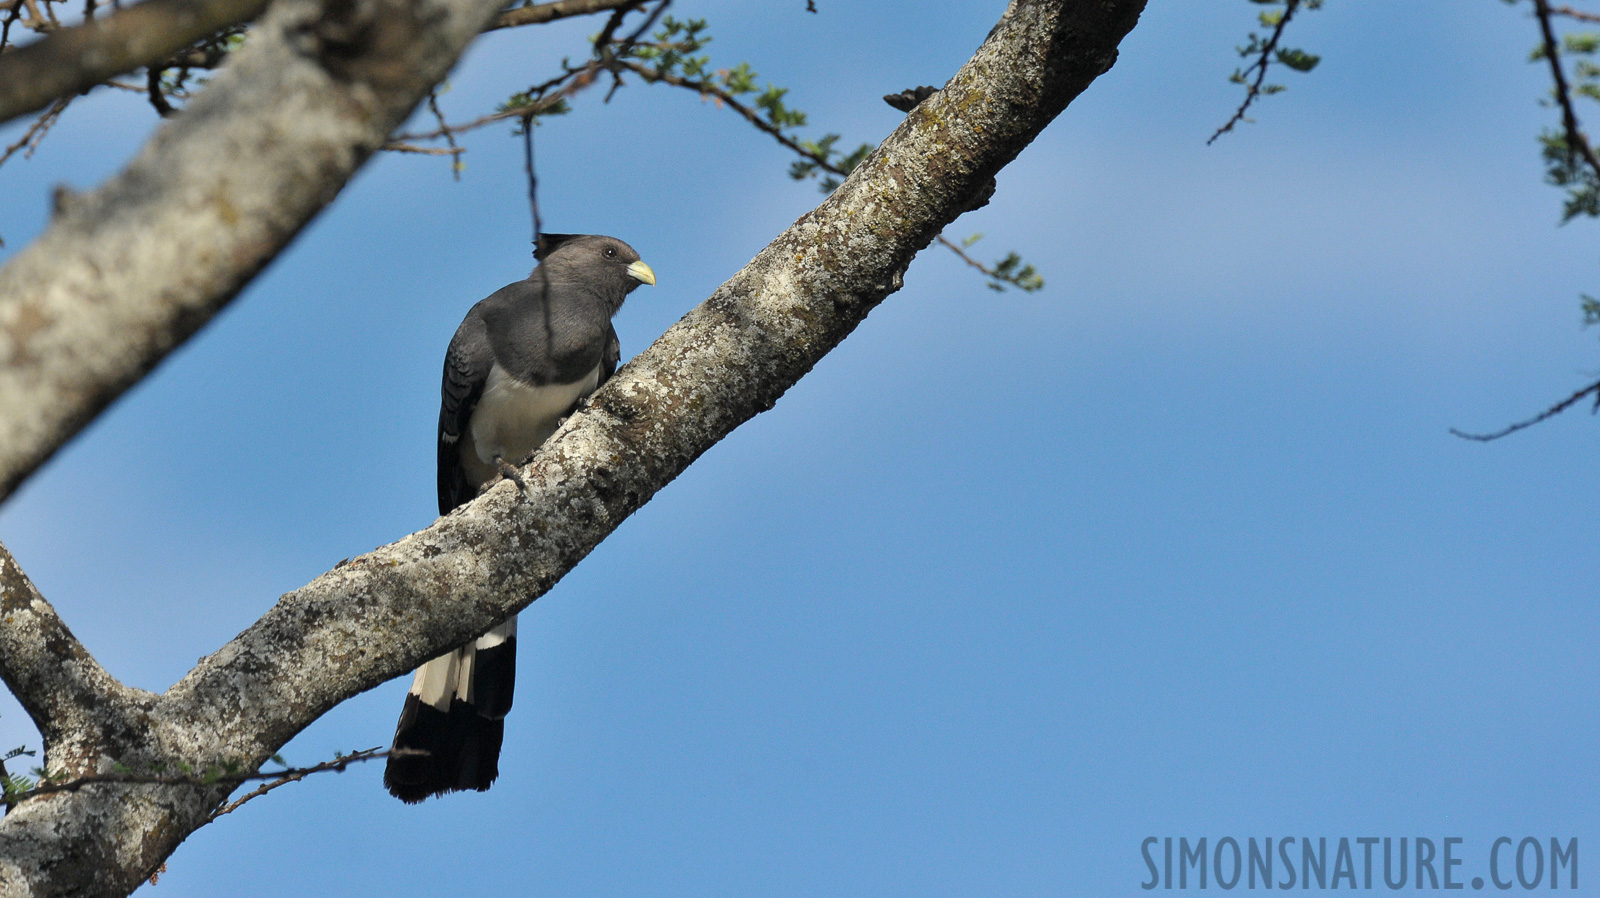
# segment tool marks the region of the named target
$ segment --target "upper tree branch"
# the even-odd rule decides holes
[[[47,106],[53,100],[83,92],[116,76],[143,67],[171,61],[177,64],[192,61],[173,56],[183,49],[226,28],[255,19],[266,6],[269,0],[147,0],[113,15],[57,31],[32,44],[0,56],[0,123]],[[541,24],[565,18],[608,11],[635,4],[639,0],[559,0],[504,11],[485,28],[491,30]],[[13,20],[23,4],[18,0],[11,9]],[[199,65],[215,65],[215,61],[200,57]]]
[[[467,42],[500,10],[494,0],[290,0],[280,0],[278,9],[253,29],[251,39],[182,114],[167,122],[130,166],[98,190],[70,199],[44,234],[0,269],[0,416],[8,428],[0,446],[0,499],[99,412],[211,317],[321,209],[447,71]]]
[[[57,31],[40,40],[0,56],[0,123],[42,108],[58,98],[86,90],[110,78],[169,57],[183,48],[224,28],[254,19],[266,7],[268,0],[147,0],[106,17]]]

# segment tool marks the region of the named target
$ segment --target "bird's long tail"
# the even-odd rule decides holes
[[[498,760],[503,734],[503,718],[511,708],[515,675],[516,617],[511,618],[480,638],[424,664],[417,670],[402,711],[383,780],[390,793],[408,803],[457,790],[487,790],[498,775]]]

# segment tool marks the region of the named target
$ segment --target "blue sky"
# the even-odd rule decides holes
[[[189,838],[152,895],[435,895],[444,889],[542,895],[1142,895],[1144,837],[1462,836],[1465,879],[1484,875],[1494,837],[1599,838],[1593,519],[1600,425],[1579,411],[1487,447],[1450,438],[1446,428],[1491,429],[1537,410],[1597,376],[1600,346],[1579,326],[1578,293],[1600,292],[1592,223],[1557,227],[1561,194],[1544,185],[1534,135],[1556,118],[1537,104],[1548,82],[1526,59],[1536,31],[1523,12],[1494,2],[1334,3],[1299,23],[1292,40],[1326,59],[1256,111],[1259,122],[1204,146],[1240,98],[1226,78],[1256,8],[1242,2],[1152,2],[1119,61],[1001,176],[995,201],[949,230],[986,233],[980,257],[1016,249],[1044,273],[1044,292],[997,295],[937,247],[913,263],[904,287],[776,406],[706,454],[523,616],[519,692],[495,789],[407,808],[384,794],[376,765],[283,788]],[[336,563],[433,520],[433,433],[442,350],[465,309],[530,266],[519,143],[493,128],[473,136],[460,184],[440,159],[383,156],[227,311],[64,451],[0,511],[0,537],[99,660],[126,682],[161,691],[292,589]],[[660,286],[635,292],[617,320],[626,356],[635,354],[820,198],[784,177],[785,152],[730,114],[688,95],[635,85],[538,131],[545,226],[623,236],[657,270]],[[717,64],[749,60],[823,130],[876,142],[899,120],[879,95],[948,78],[994,24],[1002,2],[763,4],[682,0],[676,14],[710,18]],[[94,185],[147,137],[155,116],[128,95],[97,94],[75,104],[34,158],[0,168],[0,259],[42,228],[51,184]],[[446,110],[467,118],[581,53],[590,20],[485,37],[453,75]],[[285,749],[298,764],[389,741],[405,685],[397,680],[338,707]],[[38,740],[10,698],[0,705],[0,746]]]

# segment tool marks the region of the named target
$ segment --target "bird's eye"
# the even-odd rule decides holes
[[[613,247],[607,247],[604,251],[604,256],[607,258],[615,258],[617,255],[617,250]]]

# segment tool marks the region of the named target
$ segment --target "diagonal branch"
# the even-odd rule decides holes
[[[58,98],[85,91],[110,78],[166,58],[189,45],[224,28],[254,19],[266,7],[268,0],[147,0],[110,16],[59,30],[36,42],[0,56],[0,123],[43,108]]]
[[[552,438],[523,473],[525,491],[499,487],[421,532],[349,562],[285,597],[251,628],[189,673],[163,699],[172,712],[194,718],[241,756],[272,750],[333,705],[487,629],[543,594],[623,520],[736,426],[768,408],[900,284],[905,267],[965,206],[971,195],[1009,161],[1075,96],[1114,62],[1116,42],[1135,23],[1142,1],[1089,4],[1018,0],[985,44],[944,90],[914,111],[839,188],[626,367]]]

